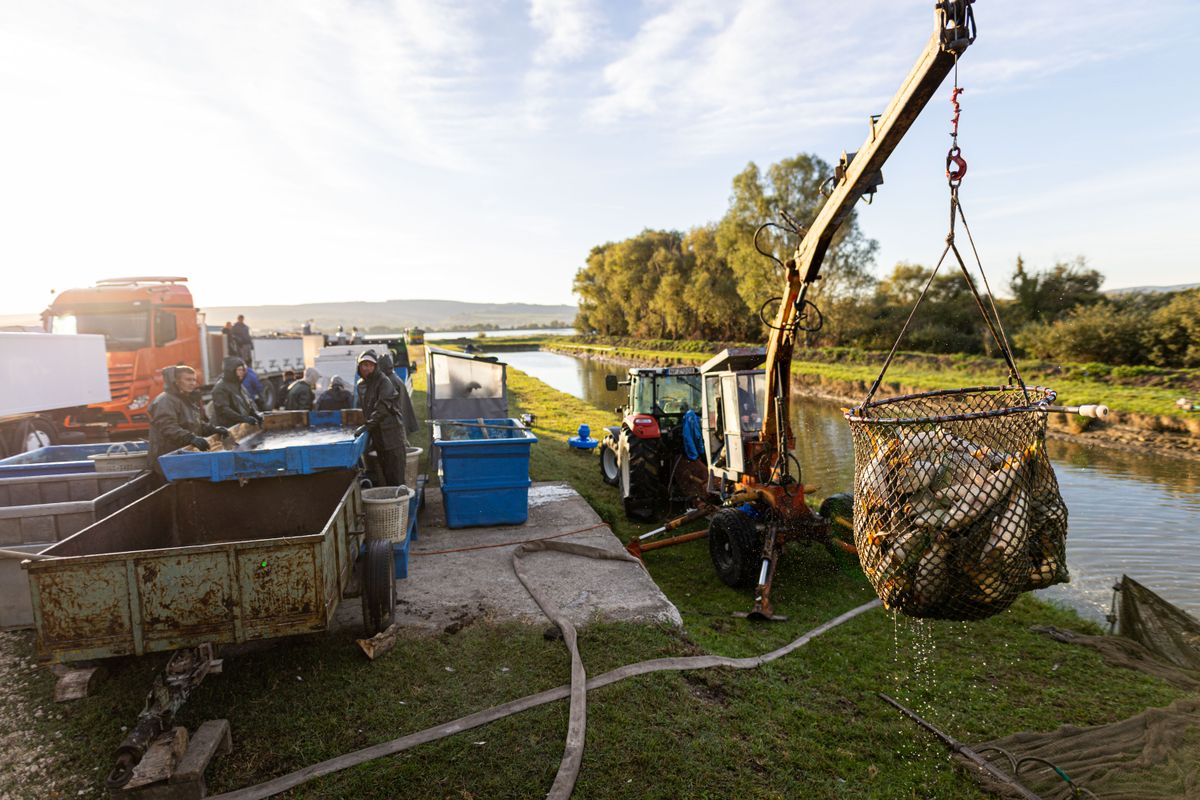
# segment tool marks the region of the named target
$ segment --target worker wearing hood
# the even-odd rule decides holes
[[[291,384],[283,407],[288,410],[296,410],[311,411],[314,407],[316,396],[316,387],[321,375],[314,367],[310,367],[305,370],[303,377]]]
[[[396,387],[379,367],[378,358],[374,350],[367,350],[358,357],[357,366],[360,381],[356,387],[358,406],[363,412],[366,422],[357,433],[369,432],[371,445],[375,448],[385,487],[404,485],[407,441]]]
[[[355,398],[346,387],[345,382],[341,376],[333,376],[329,388],[318,397],[314,409],[320,411],[331,411],[348,409],[352,407]]]
[[[212,396],[214,411],[214,421],[217,425],[230,426],[240,423],[261,425],[262,418],[255,408],[253,401],[242,384],[247,370],[244,360],[239,357],[226,357],[223,362],[223,371],[222,376],[213,389]]]
[[[204,437],[216,434],[228,437],[229,431],[225,427],[208,423],[203,417],[201,409],[193,398],[197,382],[195,371],[189,366],[180,366],[163,368],[164,391],[155,398],[149,409],[151,421],[149,440],[149,456],[153,469],[161,478],[162,472],[158,462],[159,456],[190,445],[205,452],[210,447]]]
[[[379,370],[390,379],[397,390],[398,396],[398,405],[406,433],[412,434],[417,430],[419,423],[413,407],[406,383],[395,372],[393,355],[388,351],[379,356],[378,363]]]

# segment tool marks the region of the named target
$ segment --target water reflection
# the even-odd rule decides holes
[[[1051,439],[1047,445],[1070,513],[1068,560],[1072,583],[1044,590],[1038,595],[1063,602],[1098,620],[1108,611],[1113,581],[1125,572],[1190,612],[1200,615],[1200,462],[1091,446]],[[803,400],[796,403],[793,424],[805,483],[819,485],[821,495],[850,488],[853,478],[853,455],[849,429],[836,404]],[[608,410],[622,402],[622,393],[604,391],[604,374],[623,373],[624,369],[551,352],[504,353],[505,361],[557,388]]]

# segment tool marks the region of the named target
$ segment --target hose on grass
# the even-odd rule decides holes
[[[618,553],[577,543],[541,540],[523,543],[513,553],[513,566],[518,578],[539,606],[561,631],[570,652],[572,665],[571,683],[521,698],[416,732],[323,761],[259,784],[212,796],[208,800],[258,800],[271,797],[320,777],[454,735],[548,703],[570,697],[570,712],[566,745],[556,778],[547,797],[553,800],[563,800],[571,795],[577,778],[582,756],[586,718],[586,692],[633,677],[656,672],[718,668],[753,669],[785,656],[839,625],[882,605],[877,598],[825,622],[783,646],[760,656],[735,658],[713,655],[659,658],[628,664],[588,680],[578,651],[576,632],[569,620],[530,584],[521,567],[521,561],[526,555],[538,552],[558,552],[581,557],[634,562],[644,569],[640,561],[624,551]]]

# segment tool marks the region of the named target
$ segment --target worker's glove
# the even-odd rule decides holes
[[[245,416],[240,419],[245,424],[257,426],[261,425],[261,419],[256,416]]]
[[[196,436],[191,439],[191,444],[196,450],[205,452],[210,449],[208,441],[204,438]]]
[[[262,427],[264,418],[261,414],[258,414],[253,416],[253,424],[259,427]]]
[[[369,428],[365,425],[357,427],[354,433],[354,437],[356,438],[364,434],[368,433]]]
[[[220,426],[216,426],[214,429],[214,432],[224,438],[230,437],[230,432],[228,428]]]

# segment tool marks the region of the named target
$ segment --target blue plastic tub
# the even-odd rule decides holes
[[[451,420],[434,422],[434,444],[440,451],[438,472],[441,482],[444,508],[448,527],[454,528],[525,523],[528,517],[529,461],[531,445],[538,440],[532,433],[521,428],[518,421],[510,419],[487,419],[482,422],[489,426],[503,426],[509,429],[458,426],[450,423],[459,422],[478,424],[478,420]]]
[[[113,443],[100,443],[63,445],[52,445],[0,460],[0,477],[16,477],[95,472],[95,462],[89,460],[88,456],[105,454]],[[143,441],[121,442],[125,447],[125,452],[144,452],[149,445]]]
[[[365,432],[356,438],[348,428],[345,437],[339,440],[310,444],[299,443],[294,445],[269,449],[202,452],[188,449],[177,450],[159,457],[159,463],[166,478],[170,481],[193,479],[220,481],[305,474],[334,469],[352,469],[357,466],[367,445],[368,436]],[[309,412],[307,428],[326,428],[343,426],[342,411]]]

